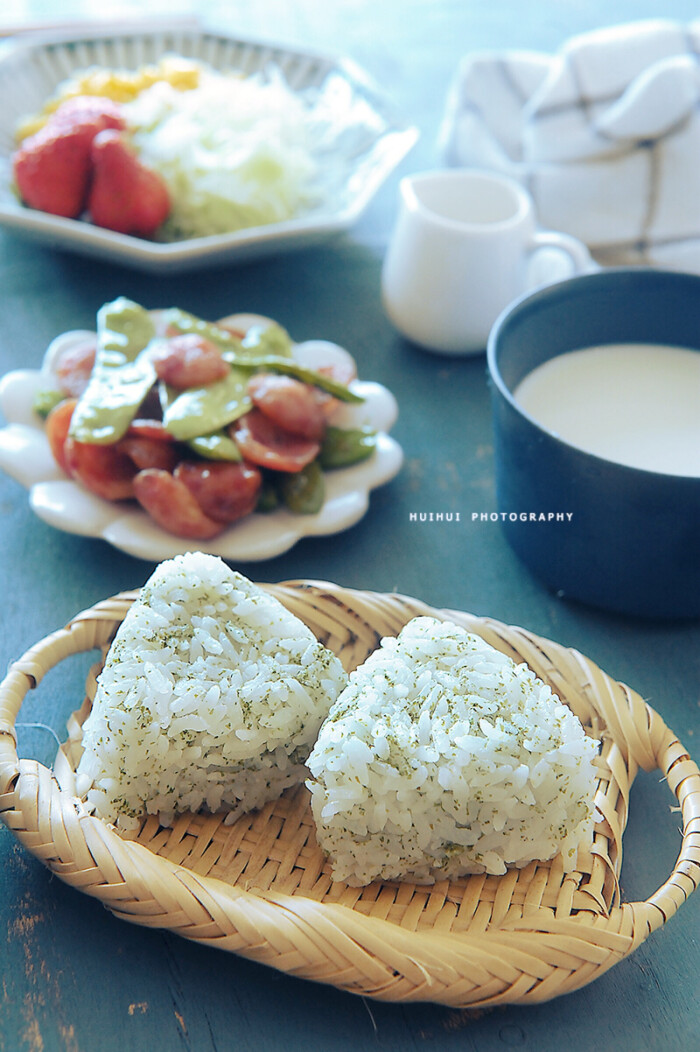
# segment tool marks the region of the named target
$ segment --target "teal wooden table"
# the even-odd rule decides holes
[[[327,579],[352,588],[393,591],[520,625],[585,653],[608,672],[641,692],[697,758],[700,754],[700,627],[695,623],[656,623],[616,617],[554,597],[519,564],[494,523],[480,518],[495,505],[489,399],[484,358],[452,359],[429,356],[398,337],[382,312],[379,289],[380,264],[394,217],[398,176],[440,164],[436,135],[449,82],[461,55],[472,49],[499,47],[555,50],[573,33],[659,13],[652,0],[592,0],[585,4],[548,0],[523,6],[515,0],[340,0],[326,5],[309,0],[261,0],[255,5],[234,1],[199,5],[199,13],[237,33],[348,54],[368,70],[421,131],[421,141],[379,194],[355,229],[330,245],[270,260],[176,277],[147,277],[128,269],[72,256],[0,233],[0,371],[37,366],[51,337],[66,329],[91,327],[100,304],[121,294],[152,307],[177,304],[210,318],[244,309],[276,317],[296,338],[323,337],[346,345],[358,359],[360,374],[381,381],[396,394],[401,412],[394,433],[406,452],[403,472],[374,494],[368,515],[346,534],[303,541],[284,556],[237,568],[257,580]],[[387,1052],[495,1052],[513,1048],[541,1052],[698,1052],[700,1048],[700,894],[626,960],[587,988],[539,1006],[457,1011],[428,1004],[386,1004],[357,997],[187,942],[169,933],[132,927],[55,878],[0,825],[0,1052],[215,1052],[314,1048],[326,1052],[381,1049]],[[32,644],[102,598],[143,583],[153,566],[116,551],[103,542],[61,534],[34,517],[22,487],[2,475],[0,482],[1,594],[0,664],[4,667]],[[670,794],[656,776],[640,775],[633,788],[621,878],[627,900],[647,898],[670,872],[680,843]],[[85,663],[74,659],[57,669],[49,692],[27,702],[20,715],[20,753],[50,764],[70,713],[82,696]],[[0,27],[35,20],[138,15],[136,0],[106,6],[72,0],[61,4],[28,0],[0,13]],[[153,0],[148,15],[178,16],[194,10],[191,4]],[[669,0],[663,13],[687,21],[698,13],[691,0]],[[429,512],[453,512],[453,521],[429,521]]]

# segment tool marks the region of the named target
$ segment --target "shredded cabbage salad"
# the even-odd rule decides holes
[[[124,107],[134,143],[144,164],[158,171],[166,181],[171,194],[172,211],[160,235],[168,241],[219,234],[242,228],[288,220],[317,202],[319,190],[313,186],[317,170],[307,105],[288,88],[280,75],[268,80],[203,70],[198,88],[181,92],[161,80]]]

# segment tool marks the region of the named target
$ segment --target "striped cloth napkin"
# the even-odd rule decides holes
[[[514,51],[472,53],[462,61],[450,89],[441,135],[441,146],[446,164],[490,169],[509,174],[524,183],[534,198],[541,226],[568,232],[584,241],[602,264],[640,262],[700,273],[700,20],[687,25],[667,20],[653,20],[606,28],[571,38],[556,55]]]

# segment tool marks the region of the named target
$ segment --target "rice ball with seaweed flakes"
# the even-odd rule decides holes
[[[408,623],[397,638],[387,638],[350,677],[349,683],[330,711],[307,763],[312,775],[308,782],[319,844],[331,860],[334,879],[358,886],[376,879],[411,879],[424,884],[473,872],[503,874],[508,866],[522,866],[533,860],[548,860],[561,851],[567,869],[573,868],[579,843],[591,843],[594,817],[595,765],[599,742],[586,735],[579,719],[525,664],[518,665],[477,636],[452,623],[421,616]]]
[[[93,708],[83,727],[83,755],[78,767],[78,786],[99,816],[126,829],[135,827],[142,812],[159,813],[164,822],[185,811],[230,809],[231,817],[260,806],[308,775],[304,763],[333,701],[348,680],[337,657],[314,638],[312,632],[271,595],[231,569],[219,558],[201,553],[190,553],[159,564],[120,625],[98,679]]]

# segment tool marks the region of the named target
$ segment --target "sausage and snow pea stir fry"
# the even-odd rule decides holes
[[[235,521],[255,511],[269,511],[281,506],[300,514],[319,512],[324,500],[324,471],[362,461],[373,454],[376,435],[370,428],[347,429],[333,426],[333,416],[340,403],[362,401],[350,388],[356,372],[350,355],[310,366],[295,359],[293,342],[281,327],[271,322],[239,330],[233,325],[208,323],[176,308],[153,313],[126,298],[119,298],[99,310],[96,339],[67,347],[52,364],[52,385],[37,396],[36,409],[46,417],[47,436],[53,455],[65,472],[99,497],[114,501],[135,499],[164,530],[190,539],[211,539]]]

